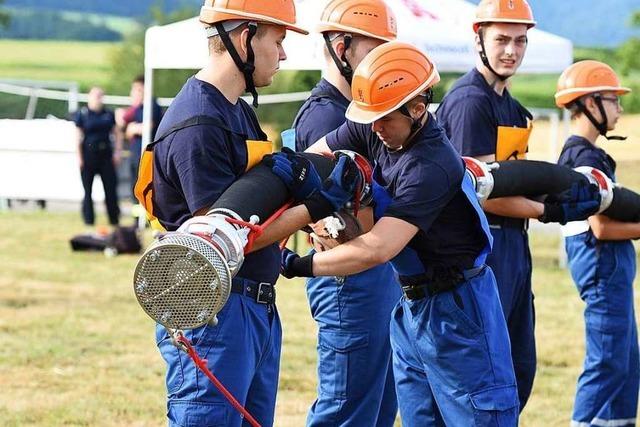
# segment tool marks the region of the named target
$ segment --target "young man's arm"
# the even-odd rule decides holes
[[[317,253],[313,256],[312,272],[316,276],[329,276],[333,275],[340,276],[358,273],[388,261],[395,257],[405,247],[418,231],[416,226],[398,218],[390,217],[382,217],[373,227],[371,231],[328,251]]]
[[[594,215],[588,219],[589,224],[594,235],[599,240],[623,240],[636,239],[640,238],[640,223],[624,222],[616,221],[608,217],[601,215]]]

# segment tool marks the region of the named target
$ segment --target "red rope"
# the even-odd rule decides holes
[[[211,380],[216,387],[225,397],[240,413],[251,425],[253,427],[261,427],[259,423],[253,417],[233,396],[213,374],[207,367],[207,362],[205,359],[201,359],[187,338],[181,335],[176,338],[176,341],[183,345],[187,353],[191,358],[199,369]]]
[[[264,231],[264,229],[279,217],[293,204],[293,201],[289,201],[268,218],[265,222],[259,225],[250,223],[249,222],[228,217],[226,219],[227,222],[249,228],[251,230],[247,238],[248,241],[244,249],[244,253],[247,254],[252,250],[255,240],[261,236]]]

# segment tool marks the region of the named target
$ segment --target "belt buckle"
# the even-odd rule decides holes
[[[258,285],[257,293],[256,298],[256,302],[262,304],[269,304],[269,301],[265,300],[262,299],[263,294],[266,292],[262,290],[263,285],[269,286],[273,286],[270,283],[266,282],[260,282]]]

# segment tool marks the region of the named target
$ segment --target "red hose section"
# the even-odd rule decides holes
[[[213,374],[207,367],[207,362],[205,359],[201,359],[187,338],[181,335],[175,339],[184,346],[188,354],[197,366],[213,383],[216,387],[225,397],[240,413],[251,425],[253,427],[261,427],[259,423],[253,417],[233,396]]]

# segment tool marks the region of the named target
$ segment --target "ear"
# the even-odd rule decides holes
[[[338,37],[336,41],[333,44],[333,48],[338,58],[341,58],[345,51],[345,45],[344,41],[342,37]]]
[[[480,37],[478,33],[476,33],[474,37],[474,43],[476,51],[477,52],[481,52],[482,48],[481,49]]]
[[[413,118],[416,119],[422,117],[425,113],[427,109],[427,108],[426,104],[422,102],[417,102],[412,108],[410,112]]]
[[[247,42],[249,34],[249,29],[247,28],[243,28],[239,35],[239,46],[236,47],[237,50],[244,62],[245,59],[246,61],[248,49],[247,48]]]

